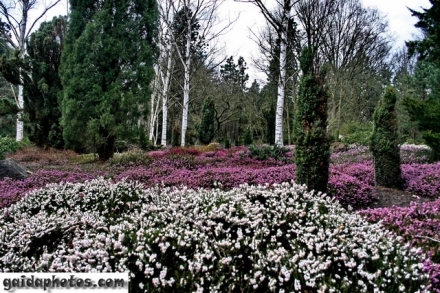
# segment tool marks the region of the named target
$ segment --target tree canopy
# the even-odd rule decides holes
[[[63,88],[61,99],[63,136],[67,147],[83,152],[87,145],[97,152],[100,159],[105,160],[112,158],[116,139],[133,135],[139,116],[145,115],[150,92],[149,84],[154,74],[153,65],[155,57],[155,41],[157,22],[157,5],[155,0],[106,0],[102,1],[71,1],[71,17],[69,21],[65,47],[62,57],[61,77]]]

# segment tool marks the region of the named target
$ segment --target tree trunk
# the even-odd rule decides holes
[[[284,10],[283,15],[283,19],[281,32],[280,49],[280,56],[279,60],[280,72],[278,84],[278,90],[276,111],[275,132],[275,144],[281,146],[283,145],[283,120],[284,106],[285,88],[286,68],[287,46],[287,39],[288,17],[288,11]]]
[[[18,106],[17,104],[18,110],[16,124],[16,141],[21,141],[23,138],[23,130],[24,126],[23,119],[24,106],[23,93],[23,87],[22,85],[18,85],[18,100],[17,98]]]
[[[167,134],[168,106],[168,93],[170,84],[170,80],[172,68],[172,45],[171,40],[167,47],[167,53],[168,51],[167,60],[168,58],[166,68],[165,77],[163,81],[162,102],[162,126],[161,145],[166,147],[167,143]]]
[[[151,96],[151,102],[150,100],[151,105],[150,114],[148,125],[148,127],[149,133],[148,138],[151,143],[152,141],[155,146],[157,138],[154,134],[155,129],[155,125],[157,121],[157,117],[159,113],[160,96],[159,92],[160,78],[160,74],[158,66],[155,68],[155,72],[156,76],[154,80],[153,87],[153,92]]]
[[[186,17],[188,18],[187,23],[187,37],[185,58],[184,75],[184,98],[183,105],[182,120],[181,143],[181,147],[184,147],[186,142],[186,135],[188,120],[189,99],[190,83],[190,72],[191,50],[190,52],[191,46],[191,21],[190,17]]]
[[[115,137],[111,135],[110,135],[108,136],[107,137],[106,142],[98,146],[96,151],[97,151],[98,156],[100,161],[106,161],[113,157],[114,153]]]

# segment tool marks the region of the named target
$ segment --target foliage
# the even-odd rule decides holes
[[[4,160],[6,154],[13,153],[19,149],[19,143],[15,141],[16,140],[10,137],[1,137],[0,135],[0,160]]]
[[[0,246],[0,271],[32,272],[36,270],[50,272],[98,271],[130,271],[130,292],[191,292],[197,290],[224,292],[247,292],[314,291],[319,289],[343,292],[373,292],[375,288],[390,292],[414,292],[424,288],[428,281],[423,273],[423,255],[419,256],[416,249],[405,247],[379,224],[368,224],[359,216],[348,212],[324,195],[306,191],[306,187],[287,183],[270,186],[242,186],[229,191],[180,189],[161,187],[147,189],[139,183],[123,181],[119,183],[98,179],[82,183],[52,184],[43,189],[35,191],[0,215],[2,242]],[[28,228],[29,241],[22,241],[14,234],[24,226]]]
[[[423,34],[423,38],[419,40],[410,41],[406,42],[411,54],[418,54],[420,60],[425,60],[440,65],[440,3],[434,0],[430,0],[431,7],[427,9],[423,9],[423,12],[416,11],[412,9],[409,9],[413,16],[417,17],[419,19],[415,26],[417,28],[421,30]]]
[[[248,156],[251,158],[255,158],[255,159],[263,161],[268,159],[271,158],[277,161],[290,162],[292,161],[292,153],[290,149],[276,144],[272,146],[262,145],[263,146],[248,145],[249,152]]]
[[[200,125],[198,129],[198,135],[199,141],[203,144],[208,144],[214,139],[215,129],[214,122],[215,124],[215,114],[214,101],[210,98],[205,98],[202,105],[201,116],[201,120]]]
[[[147,166],[151,164],[152,160],[147,154],[146,152],[142,151],[128,151],[123,153],[117,154],[109,160],[110,165],[121,167],[142,166]]]
[[[155,40],[157,20],[157,2],[152,0],[126,0],[122,1],[106,0],[98,3],[73,2],[70,7],[71,11],[66,39],[66,44],[62,57],[61,78],[63,86],[63,93],[61,99],[63,136],[67,147],[79,151],[84,151],[87,145],[93,146],[102,161],[113,157],[115,140],[121,138],[132,138],[136,133],[138,118],[145,114],[150,90],[147,85],[153,76],[153,64],[155,56]]]
[[[59,121],[61,117],[61,110],[58,103],[58,95],[62,89],[61,82],[59,75],[59,70],[67,22],[67,18],[63,16],[55,17],[49,22],[43,22],[38,30],[31,34],[26,46],[28,55],[25,59],[31,69],[30,74],[31,80],[23,85],[24,96],[24,103],[26,116],[29,121],[26,124],[26,132],[30,140],[38,146],[46,146],[58,148],[62,148],[64,144],[61,127]]]
[[[396,99],[396,93],[394,88],[390,86],[386,88],[382,98],[375,110],[374,115],[374,119],[373,132],[371,140],[371,150],[374,158],[375,180],[375,185],[393,188],[401,188],[402,186],[401,170],[400,165],[400,152],[398,144],[397,123],[397,118],[395,110]]]
[[[243,143],[245,146],[249,146],[249,145],[253,144],[253,135],[251,129],[248,127],[245,132],[243,138]]]
[[[230,149],[231,147],[231,143],[229,137],[227,136],[224,141],[224,145],[225,149]]]
[[[306,184],[310,190],[315,190],[323,192],[327,192],[328,174],[330,159],[330,144],[326,133],[327,123],[327,111],[328,95],[323,85],[324,72],[316,72],[313,64],[314,54],[314,48],[306,48],[302,51],[300,59],[301,69],[303,73],[298,92],[298,97],[295,116],[294,126],[296,146],[295,151],[295,162],[297,166],[297,182],[301,184]]]
[[[342,125],[339,133],[342,137],[341,141],[347,145],[353,144],[362,145],[369,145],[371,140],[372,128],[370,123],[361,123],[357,121],[352,121],[354,122],[349,122]]]
[[[431,292],[439,292],[440,288],[440,244],[439,240],[440,222],[440,201],[438,198],[436,201],[419,204],[412,203],[409,207],[398,207],[360,210],[359,214],[363,215],[368,222],[375,223],[380,222],[388,229],[394,232],[402,237],[404,242],[409,244],[414,247],[419,247],[423,248],[424,252],[428,254],[430,260],[425,262],[425,271],[429,274],[432,281],[426,290],[431,290]]]

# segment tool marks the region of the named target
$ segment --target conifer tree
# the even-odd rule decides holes
[[[25,125],[30,140],[39,146],[49,146],[58,148],[62,148],[64,144],[62,136],[62,132],[59,121],[61,117],[61,113],[58,101],[58,95],[61,90],[61,83],[59,75],[59,68],[61,61],[61,56],[66,28],[67,20],[64,16],[54,17],[52,21],[42,23],[37,31],[31,34],[30,38],[27,42],[27,47],[28,57],[24,59],[31,67],[30,73],[32,78],[23,86],[24,92],[24,103],[26,111],[26,115],[29,120]]]
[[[373,131],[371,142],[371,150],[373,154],[374,162],[375,185],[391,188],[401,188],[402,184],[400,164],[400,155],[398,143],[397,118],[395,109],[396,99],[397,101],[396,93],[393,87],[390,86],[385,89],[385,93],[376,108],[373,116],[374,120]]]
[[[205,145],[210,143],[214,139],[215,125],[214,126],[215,120],[215,112],[214,103],[212,99],[208,97],[208,98],[204,99],[202,106],[201,119],[201,123],[198,130],[198,134],[200,142]]]
[[[155,41],[157,26],[157,4],[155,0],[120,0],[86,1],[70,0],[71,13],[66,38],[66,43],[62,58],[61,77],[63,88],[63,93],[61,98],[63,135],[67,147],[83,152],[88,144],[92,146],[102,161],[112,158],[116,139],[134,135],[139,117],[146,114],[150,93],[149,84],[154,75],[153,65],[155,57]]]
[[[296,175],[298,184],[306,184],[309,190],[313,190],[326,192],[328,181],[330,156],[329,141],[326,133],[327,121],[327,106],[328,96],[323,85],[324,76],[324,72],[316,72],[313,63],[315,50],[306,46],[302,51],[300,58],[300,65],[303,73],[300,82],[294,125],[295,139],[296,143],[295,154],[295,162],[297,166]]]

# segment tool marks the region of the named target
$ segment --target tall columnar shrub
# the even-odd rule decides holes
[[[301,78],[298,95],[294,126],[296,147],[295,150],[295,162],[297,166],[296,176],[298,183],[307,185],[310,190],[314,189],[318,191],[326,192],[329,174],[330,151],[329,142],[326,132],[327,122],[327,107],[328,95],[324,87],[324,72],[315,70],[313,63],[314,55],[314,49],[305,47],[301,54],[300,63],[303,74]]]
[[[202,106],[201,123],[199,127],[198,132],[199,141],[203,144],[208,144],[214,139],[215,129],[214,125],[215,121],[215,110],[214,101],[209,97],[204,100]]]
[[[396,100],[396,92],[394,88],[390,86],[386,88],[383,96],[375,110],[373,118],[374,118],[373,132],[370,147],[373,154],[375,178],[375,185],[392,188],[401,188],[402,186],[401,170],[400,165],[400,152],[398,144],[397,117],[395,108]]]
[[[243,141],[244,145],[248,146],[253,144],[253,137],[252,132],[250,128],[247,128],[244,134]]]

